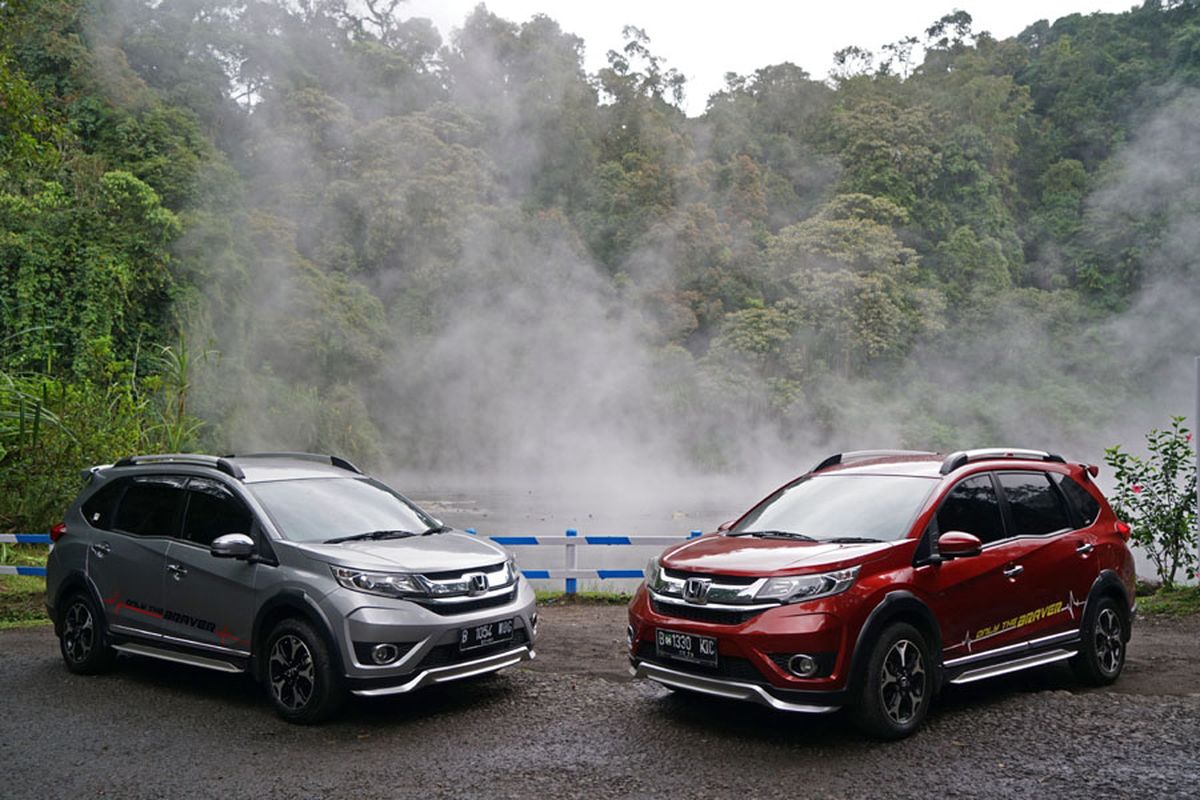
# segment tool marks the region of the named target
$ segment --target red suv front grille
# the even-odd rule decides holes
[[[766,609],[754,609],[743,611],[732,611],[712,608],[701,605],[681,605],[666,603],[651,598],[651,609],[659,615],[715,624],[737,625],[745,622],[761,613]]]

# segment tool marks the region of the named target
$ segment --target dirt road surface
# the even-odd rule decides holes
[[[953,797],[1200,797],[1200,619],[1139,619],[1124,676],[1111,689],[1081,690],[1063,666],[1048,667],[942,694],[923,730],[909,740],[887,745],[863,739],[842,715],[815,717],[786,715],[749,705],[676,696],[654,685],[629,680],[623,652],[624,609],[618,606],[553,606],[545,608],[536,662],[485,680],[447,685],[405,697],[353,701],[339,719],[319,727],[295,727],[278,720],[258,687],[247,678],[125,657],[112,674],[88,679],[71,675],[63,668],[49,627],[0,631],[0,798],[439,798],[803,797],[808,798]]]

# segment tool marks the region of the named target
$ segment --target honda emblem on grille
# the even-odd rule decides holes
[[[465,576],[468,582],[468,596],[477,596],[486,592],[488,588],[488,581],[487,576],[483,573],[471,573]]]
[[[713,580],[706,578],[699,578],[693,577],[687,579],[684,585],[683,592],[683,597],[688,603],[703,604],[707,602],[708,594]]]

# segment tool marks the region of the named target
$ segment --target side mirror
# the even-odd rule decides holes
[[[726,532],[730,530],[735,524],[736,520],[729,520],[719,525],[717,529],[718,532]]]
[[[943,559],[950,559],[980,555],[982,548],[982,544],[979,538],[969,533],[958,531],[951,531],[943,534],[938,538],[937,545],[938,555]]]
[[[253,539],[245,533],[230,533],[218,537],[211,542],[210,552],[213,557],[222,558],[248,559],[254,552],[255,547]]]

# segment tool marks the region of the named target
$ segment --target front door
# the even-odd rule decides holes
[[[983,553],[919,567],[916,571],[917,585],[934,598],[941,623],[945,659],[950,660],[1002,647],[1020,639],[1012,621],[1019,618],[1028,602],[1029,590],[1025,568],[1029,547],[1026,541],[1009,537],[993,481],[988,473],[979,473],[963,479],[951,489],[940,506],[929,534],[935,538],[942,533],[957,531],[973,534],[983,543]]]
[[[255,582],[260,565],[253,561],[214,557],[210,551],[211,542],[219,536],[231,533],[254,534],[252,513],[230,489],[215,479],[192,478],[187,485],[187,501],[181,537],[171,542],[166,554],[166,572],[164,592],[165,633],[178,640],[207,649],[244,655],[249,652],[254,612]]]

